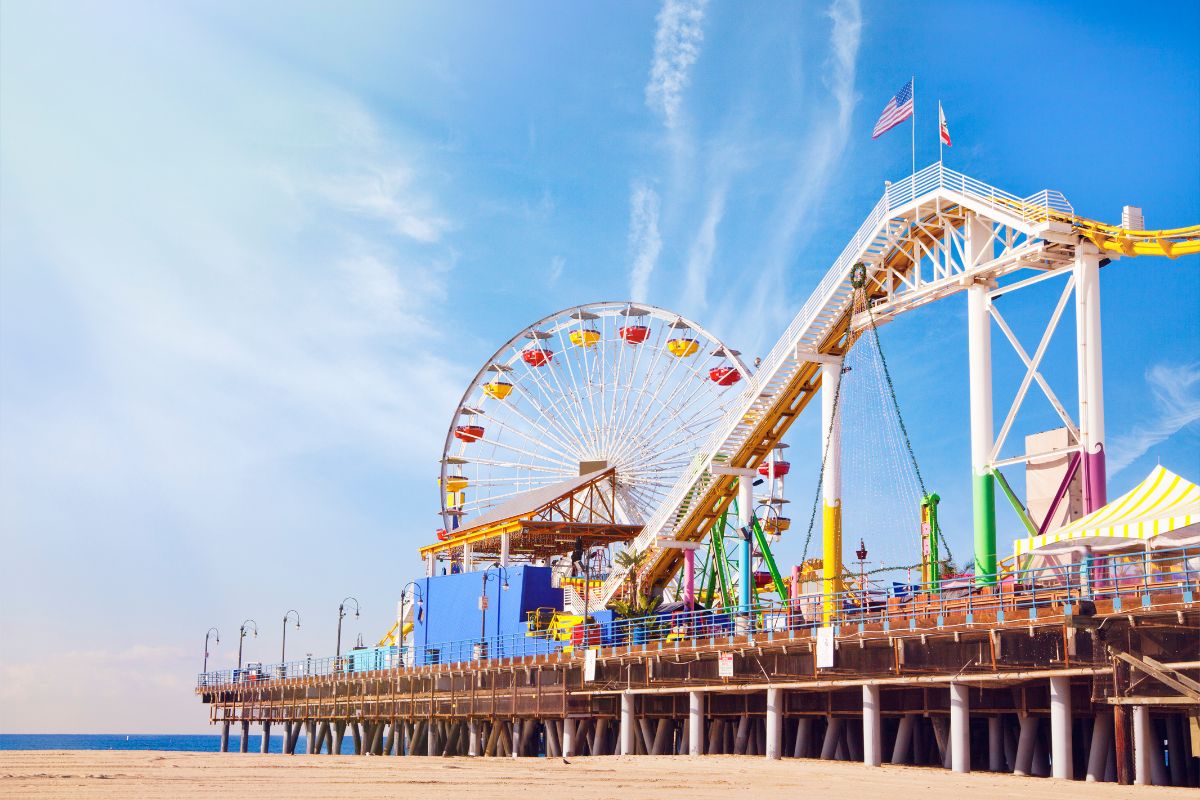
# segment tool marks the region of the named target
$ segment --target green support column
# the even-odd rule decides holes
[[[996,541],[995,481],[992,474],[986,473],[981,475],[975,475],[973,479],[974,545],[974,569],[976,585],[994,585],[997,566]]]

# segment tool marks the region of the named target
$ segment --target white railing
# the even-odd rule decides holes
[[[952,191],[1027,222],[1045,222],[1051,214],[1073,216],[1073,209],[1060,192],[1047,190],[1022,198],[945,167],[940,163],[934,163],[906,179],[887,184],[884,193],[794,318],[725,416],[700,451],[708,455],[690,470],[682,474],[664,502],[655,512],[633,543],[634,549],[639,552],[649,549],[659,537],[673,529],[687,514],[679,508],[691,493],[690,503],[700,502],[711,478],[710,466],[714,460],[731,457],[744,441],[753,422],[739,434],[738,428],[768,386],[777,379],[784,367],[799,368],[795,355],[797,349],[811,333],[820,313],[833,301],[839,290],[847,285],[851,268],[861,258],[866,247],[879,236],[895,213],[939,190]],[[598,602],[608,602],[625,582],[627,570],[613,569],[605,584]]]

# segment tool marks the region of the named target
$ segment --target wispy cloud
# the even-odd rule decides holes
[[[1154,413],[1127,433],[1113,438],[1108,449],[1107,467],[1110,475],[1115,475],[1130,465],[1154,446],[1166,440],[1184,428],[1200,421],[1200,363],[1184,364],[1155,364],[1146,370],[1146,380],[1154,402]]]
[[[660,200],[657,193],[643,181],[635,181],[631,189],[628,246],[631,260],[630,275],[630,295],[633,300],[641,302],[647,298],[649,282],[662,248],[662,242],[659,227]]]
[[[678,124],[682,99],[682,94],[689,81],[691,68],[699,57],[703,38],[702,24],[707,0],[665,0],[657,18],[654,55],[645,94],[647,105],[662,116],[665,124],[672,129]]]
[[[707,286],[717,248],[717,229],[724,215],[726,198],[728,191],[728,180],[724,180],[709,196],[706,211],[690,250],[686,265],[685,280],[685,287],[682,303],[685,313],[697,314],[705,310],[707,303]]]
[[[554,256],[551,261],[549,272],[549,283],[552,285],[556,284],[561,277],[565,264],[565,258],[561,256]]]
[[[449,220],[435,211],[433,200],[414,187],[412,169],[398,167],[367,169],[341,174],[329,179],[323,189],[330,202],[346,211],[382,221],[390,225],[397,233],[423,243],[436,243],[451,226]]]
[[[818,205],[833,171],[838,164],[850,131],[850,125],[858,97],[855,90],[857,57],[861,39],[862,17],[858,0],[833,0],[826,14],[832,23],[829,42],[831,55],[826,64],[823,78],[837,108],[837,114],[827,121],[822,121],[806,139],[795,159],[797,166],[781,194],[785,199],[777,209],[770,226],[772,234],[767,243],[758,278],[748,306],[760,310],[740,329],[748,352],[765,352],[771,337],[786,324],[791,307],[786,284],[787,269],[793,262],[800,238],[802,224]]]

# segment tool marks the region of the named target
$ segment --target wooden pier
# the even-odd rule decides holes
[[[1200,787],[1200,607],[1189,592],[1158,592],[1114,600],[1078,601],[996,613],[956,611],[925,617],[918,611],[880,623],[860,625],[844,620],[833,640],[833,667],[819,668],[817,632],[805,628],[712,638],[688,638],[574,652],[340,674],[223,683],[197,687],[227,745],[231,726],[239,732],[244,753],[252,723],[284,734],[284,752],[294,753],[303,732],[308,752],[404,755],[546,756],[633,754],[740,754],[765,757],[826,758],[1038,775],[1069,779]]]

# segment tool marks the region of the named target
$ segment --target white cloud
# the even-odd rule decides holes
[[[1200,421],[1200,363],[1185,364],[1156,364],[1147,369],[1145,377],[1154,402],[1154,412],[1127,433],[1113,438],[1109,444],[1106,466],[1109,476],[1116,475],[1156,445],[1166,440],[1184,428]]]
[[[412,171],[406,167],[391,166],[386,168],[362,169],[329,177],[322,190],[333,205],[350,212],[385,222],[402,235],[424,243],[436,243],[451,226],[450,222],[435,211],[433,200],[414,188]]]
[[[838,164],[849,134],[853,111],[858,99],[855,92],[857,55],[861,40],[862,18],[858,0],[834,0],[826,13],[832,24],[829,42],[832,54],[823,77],[837,107],[837,114],[831,118],[821,113],[819,103],[812,103],[816,125],[794,160],[798,167],[787,181],[780,195],[785,198],[769,224],[770,235],[759,272],[759,278],[746,304],[759,312],[744,319],[740,332],[746,352],[765,355],[773,336],[788,323],[792,309],[786,283],[788,269],[793,263],[803,224],[819,206],[831,174]],[[737,312],[726,308],[726,317]]]
[[[549,282],[552,286],[557,283],[561,276],[565,265],[565,259],[561,256],[556,256],[552,258],[549,273]]]
[[[704,311],[707,305],[707,285],[717,247],[717,229],[724,215],[728,183],[727,179],[710,194],[705,214],[691,248],[686,266],[685,279],[685,288],[682,303],[689,313],[698,314]]]
[[[630,278],[630,299],[641,302],[647,298],[649,282],[662,248],[659,224],[660,201],[657,193],[642,181],[635,181],[631,189],[628,245],[631,259]]]
[[[647,105],[661,115],[666,125],[672,129],[677,124],[683,93],[690,79],[690,69],[699,57],[703,34],[702,25],[706,0],[665,0],[657,18],[654,55],[645,94]]]

